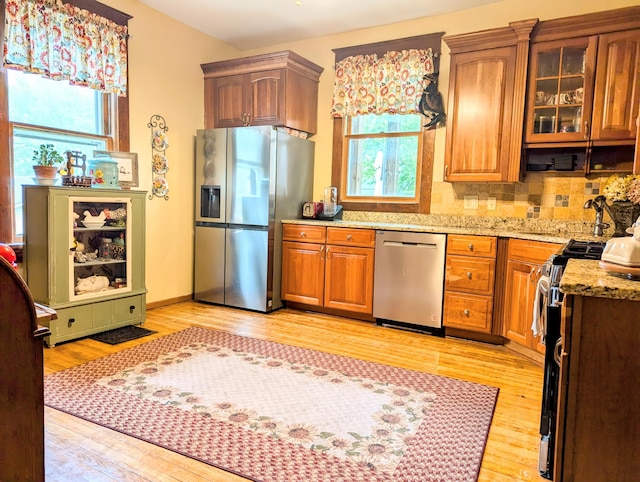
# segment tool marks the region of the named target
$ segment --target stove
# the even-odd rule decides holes
[[[585,259],[600,260],[606,243],[604,242],[569,240],[559,252],[551,256],[543,266],[542,274],[548,277],[548,287],[544,288],[539,285],[539,297],[543,300],[541,309],[543,309],[545,354],[543,390],[540,429],[541,436],[538,468],[541,476],[549,479],[553,479],[554,459],[554,453],[556,442],[556,418],[559,377],[559,366],[555,360],[556,345],[562,342],[560,335],[561,315],[563,296],[559,289],[560,282],[564,270],[569,259]]]
[[[561,255],[567,258],[592,259],[598,260],[601,259],[602,253],[606,244],[605,242],[591,241],[585,241],[571,240],[561,249]]]

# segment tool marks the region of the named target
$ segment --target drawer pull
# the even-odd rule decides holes
[[[561,352],[563,348],[563,337],[559,337],[554,347],[553,355],[555,363],[560,367],[561,365]]]
[[[470,311],[468,309],[464,309],[466,310],[463,310],[463,314],[468,317],[469,315],[470,317]]]
[[[473,251],[474,247],[475,246],[471,243],[468,244],[468,249],[471,251]]]
[[[134,313],[135,309],[135,307],[136,306],[132,305],[129,307],[130,313]]]
[[[76,321],[75,318],[69,318],[68,323],[69,327],[70,326]]]
[[[347,235],[347,238],[345,238],[349,241],[353,240],[352,239],[352,235]]]
[[[307,236],[306,235],[306,234],[303,230],[301,233],[300,231],[300,236],[303,237]]]
[[[469,280],[473,279],[472,278],[472,272],[467,272],[466,275]]]

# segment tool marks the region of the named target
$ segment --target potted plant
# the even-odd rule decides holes
[[[36,177],[42,179],[53,179],[58,171],[59,165],[64,160],[61,154],[60,155],[56,149],[55,151],[53,144],[41,144],[38,149],[33,151],[32,159],[34,163],[33,167]]]

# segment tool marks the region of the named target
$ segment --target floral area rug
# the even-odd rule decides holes
[[[496,388],[201,328],[190,328],[45,377],[45,405],[254,480],[291,482],[386,481],[476,481],[498,392]]]

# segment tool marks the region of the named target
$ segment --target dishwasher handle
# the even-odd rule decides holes
[[[396,247],[402,247],[406,246],[411,247],[417,247],[421,248],[436,249],[437,245],[433,243],[405,242],[407,241],[397,241],[383,240],[383,246]]]

